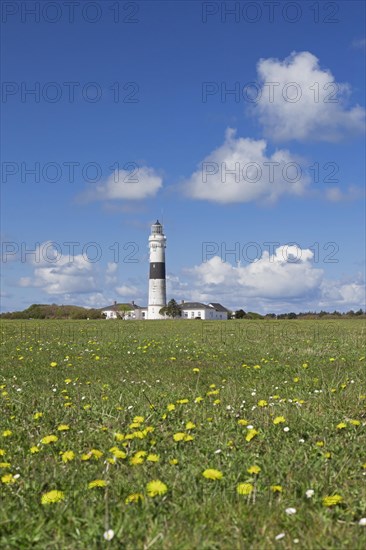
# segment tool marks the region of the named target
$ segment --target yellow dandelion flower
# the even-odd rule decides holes
[[[194,436],[187,434],[186,434],[184,438],[184,441],[187,442],[192,441],[194,440]]]
[[[7,462],[0,462],[0,469],[5,469],[11,467],[11,463]]]
[[[268,403],[266,400],[262,399],[263,400],[259,400],[257,404],[260,407],[265,407],[269,404]]]
[[[153,480],[149,482],[148,482],[146,486],[147,492],[148,492],[148,496],[152,497],[164,495],[167,492],[168,488],[166,484],[159,480]]]
[[[247,442],[249,442],[259,433],[256,429],[252,428],[253,429],[249,429],[245,438]]]
[[[37,412],[33,415],[33,419],[36,420],[42,417],[43,415],[43,413],[41,412]]]
[[[90,453],[85,453],[81,455],[81,460],[83,461],[87,461],[91,459],[92,458],[92,454],[89,452]]]
[[[274,424],[276,425],[282,423],[286,422],[286,421],[285,417],[282,416],[278,416],[274,418],[273,423]]]
[[[334,506],[342,502],[343,501],[343,497],[337,494],[332,496],[327,496],[322,499],[322,502],[323,506],[329,507]]]
[[[248,483],[241,483],[237,485],[236,490],[239,495],[248,495],[253,491],[254,487],[252,484]]]
[[[98,488],[102,488],[107,486],[107,482],[104,480],[100,479],[96,479],[88,483],[88,487],[89,489]]]
[[[90,458],[94,458],[96,460],[97,460],[103,456],[103,453],[100,451],[96,449],[93,449],[87,453],[82,454],[81,459],[82,461],[86,461],[92,459]]]
[[[5,430],[4,432],[3,430],[2,436],[5,437],[10,437],[12,435],[12,431],[10,430]]]
[[[145,457],[148,453],[145,451],[137,451],[135,454],[135,456],[140,457]]]
[[[64,424],[60,424],[62,425],[59,425],[57,429],[59,430],[57,431],[66,431],[70,429],[69,425]]]
[[[176,401],[178,404],[186,404],[190,401],[189,400],[185,398],[186,399],[180,399]]]
[[[253,474],[258,475],[261,470],[260,466],[254,465],[247,469],[247,471],[249,474]]]
[[[129,495],[128,495],[125,500],[125,503],[128,504],[133,503],[137,503],[143,500],[144,496],[140,493],[134,493]]]
[[[347,424],[343,422],[340,423],[335,427],[340,430],[342,429],[345,429],[347,426]]]
[[[184,432],[178,432],[173,435],[173,437],[174,441],[179,442],[179,441],[183,441],[186,435]]]
[[[249,424],[250,423],[246,420],[244,419],[240,419],[236,422],[240,425],[245,426]]]
[[[140,428],[141,424],[138,422],[132,422],[129,426],[130,429],[133,429]]]
[[[56,367],[57,366],[57,362],[54,362],[54,361],[50,363],[51,368],[52,367]]]
[[[95,449],[93,449],[90,451],[92,455],[95,459],[98,459],[102,457],[103,456],[103,452],[99,451],[101,450]]]
[[[41,450],[36,446],[32,446],[29,450],[31,454],[34,454],[39,452]]]
[[[72,381],[72,379],[68,378],[63,381],[67,384],[70,384]]]
[[[196,428],[196,425],[192,422],[190,421],[186,423],[186,429],[188,430],[192,430]]]
[[[9,473],[10,474],[6,474],[1,477],[1,482],[4,484],[8,484],[15,483],[16,479],[14,478],[13,474]]]
[[[132,434],[133,438],[142,439],[147,436],[145,434],[143,431],[139,430],[140,431],[137,431]]]
[[[219,399],[215,399],[217,400],[214,400],[213,404],[216,405],[220,404],[221,402],[221,400]]]
[[[365,462],[362,466],[363,469],[366,469],[366,464]]]
[[[136,416],[133,418],[133,422],[136,423],[143,423],[145,419],[143,416]]]
[[[114,434],[114,439],[115,437],[116,441],[121,441],[125,439],[125,438],[124,434],[120,433],[118,433],[118,432]]]
[[[127,455],[125,452],[121,450],[117,447],[112,447],[112,448],[108,450],[112,453],[115,458],[121,459],[125,459]]]
[[[52,504],[64,500],[64,492],[57,490],[53,490],[51,491],[43,494],[41,498],[41,503],[44,505]]]
[[[283,489],[281,485],[272,485],[271,487],[270,485],[270,490],[274,493],[279,493],[283,491]]]
[[[152,462],[158,462],[160,459],[159,455],[155,454],[148,454],[148,455],[146,459],[147,461]]]
[[[66,463],[73,460],[75,457],[75,453],[72,451],[66,451],[62,453],[61,458],[64,463]]]
[[[193,368],[192,371],[196,373],[200,372],[200,369],[198,368]]]
[[[199,403],[203,401],[204,398],[200,396],[198,397],[196,397],[194,401],[195,403]]]
[[[214,480],[218,480],[223,478],[223,473],[220,471],[216,469],[207,469],[201,474],[207,479]]]
[[[134,466],[138,465],[143,464],[144,460],[143,457],[134,455],[130,458],[129,463]]]
[[[324,441],[316,441],[315,445],[318,447],[324,447]]]
[[[44,444],[48,444],[59,441],[58,440],[58,437],[55,435],[48,435],[41,439],[41,443]]]
[[[353,419],[349,420],[349,423],[355,426],[358,426],[362,423],[358,420],[354,420]]]
[[[4,456],[6,454],[5,450],[1,449],[0,450],[0,456]]]
[[[173,403],[171,403],[167,405],[167,410],[170,412],[174,411],[176,407],[175,406]]]
[[[169,460],[169,463],[172,465],[177,465],[179,463],[178,459],[174,458],[173,458]]]

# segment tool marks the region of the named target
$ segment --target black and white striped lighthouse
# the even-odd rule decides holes
[[[163,227],[157,219],[156,223],[151,226],[151,233],[149,237],[150,261],[149,286],[148,307],[147,319],[163,319],[164,317],[159,314],[160,309],[166,305],[166,283],[165,260],[166,237],[163,232]]]

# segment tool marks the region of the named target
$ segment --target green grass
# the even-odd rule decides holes
[[[336,548],[363,549],[366,545],[366,528],[359,525],[359,519],[366,517],[366,424],[365,325],[363,320],[304,321],[241,321],[219,322],[185,321],[138,322],[124,321],[1,321],[2,333],[0,383],[0,449],[5,451],[0,463],[11,464],[0,469],[0,479],[10,473],[17,478],[11,483],[0,482],[0,549],[94,549],[105,548],[132,549],[207,549]],[[169,488],[163,496],[148,497],[146,485],[157,478]],[[63,501],[43,506],[41,496],[52,490],[63,491]],[[222,471],[222,480],[206,480],[201,473],[210,467]],[[341,503],[331,507],[323,506],[324,496],[341,495]],[[236,493],[238,483],[250,483],[254,489],[248,496]],[[245,439],[250,430],[237,420],[245,420],[259,432],[250,442]],[[136,451],[146,451],[141,464],[133,465],[129,462]],[[172,436],[180,431],[193,436],[193,440],[176,442]],[[98,479],[108,482],[105,488],[88,489],[88,482]],[[81,460],[93,448],[104,453],[99,459]],[[127,496],[141,492],[142,501],[126,504]],[[114,445],[126,453],[126,457],[112,460]],[[76,458],[64,464],[61,452],[73,451]],[[53,434],[59,438],[55,443],[41,444],[42,437]],[[113,529],[115,538],[107,543],[102,536],[107,529]],[[262,468],[257,475],[246,472],[253,464]],[[159,455],[159,462],[147,461],[148,454]],[[131,428],[136,415],[145,419]],[[283,492],[273,493],[272,485],[280,485]],[[285,417],[285,422],[273,424],[275,417]],[[296,514],[287,515],[286,508],[296,508]],[[62,423],[70,427],[65,432],[57,429]],[[186,422],[193,422],[196,427],[187,431]],[[308,489],[315,490],[311,498],[305,497]],[[123,434],[125,439],[116,440],[115,433]],[[30,447],[37,447],[39,452],[31,453]]]

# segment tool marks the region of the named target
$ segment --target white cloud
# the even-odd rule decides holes
[[[294,52],[287,58],[282,61],[277,59],[261,59],[257,65],[258,77],[262,87],[261,93],[256,102],[254,110],[264,128],[265,135],[277,141],[294,140],[317,140],[336,141],[348,134],[364,131],[365,125],[365,109],[358,105],[348,108],[347,104],[351,93],[350,84],[337,82],[331,72],[320,68],[318,58],[309,52],[305,51],[298,53]]]
[[[118,264],[113,262],[108,262],[105,277],[106,285],[109,286],[117,283],[117,278]]]
[[[79,255],[67,256],[61,254],[50,240],[41,244],[36,253],[32,258],[31,262],[34,267],[34,277],[22,277],[19,281],[19,285],[23,287],[38,287],[48,294],[53,295],[59,295],[71,293],[88,293],[97,289],[98,283],[95,263],[90,262],[85,255]]]
[[[199,167],[184,184],[184,192],[195,199],[203,199],[223,203],[259,201],[274,202],[283,194],[301,195],[310,181],[301,166],[301,160],[291,154],[286,150],[278,150],[271,155],[266,154],[266,140],[255,140],[247,138],[236,138],[234,129],[229,128],[226,132],[224,143],[208,155],[202,162]]]
[[[116,291],[118,295],[125,297],[129,297],[136,298],[139,294],[140,296],[140,291],[136,286],[130,285],[123,285],[115,288]]]
[[[357,39],[353,40],[352,45],[353,48],[364,50],[366,49],[366,38],[360,38],[362,39]]]
[[[296,246],[280,246],[271,254],[267,251],[263,251],[259,259],[246,265],[233,265],[217,256],[192,268],[185,270],[184,279],[188,282],[188,286],[182,284],[178,276],[170,278],[170,294],[178,300],[183,299],[204,302],[219,302],[232,309],[242,308],[247,311],[255,311],[263,313],[273,312],[278,313],[293,311],[320,311],[321,309],[346,311],[352,309],[365,308],[365,285],[361,277],[354,277],[346,281],[332,281],[325,278],[324,270],[315,263],[313,251],[306,249],[302,249]]]
[[[139,168],[136,164],[136,167],[130,171],[122,169],[114,172],[105,183],[96,186],[82,194],[81,198],[87,201],[102,201],[125,200],[140,200],[155,196],[162,186],[162,178],[157,174],[153,168],[143,166]]]
[[[105,269],[96,261],[91,261],[86,253],[77,255],[63,254],[58,244],[51,241],[46,241],[40,245],[28,259],[28,263],[33,269],[33,275],[21,277],[18,281],[19,286],[25,288],[36,288],[49,295],[56,297],[64,303],[79,305],[86,307],[102,307],[111,303],[115,300],[117,295],[138,300],[144,295],[137,286],[126,284],[116,287],[118,280],[118,264],[114,262],[108,262]],[[104,277],[104,285],[102,283]]]
[[[247,297],[266,298],[274,300],[278,298],[299,298],[317,290],[323,277],[323,270],[314,268],[312,261],[313,257],[313,251],[288,245],[278,247],[273,254],[263,250],[262,257],[246,266],[233,267],[230,263],[222,261],[220,257],[216,256],[196,267],[191,270],[201,285],[215,286],[220,284],[229,288],[234,285],[239,289],[241,294]]]
[[[334,202],[343,202],[356,200],[365,197],[365,190],[358,186],[350,185],[346,191],[343,190],[338,187],[332,187],[328,188],[325,192],[325,196],[329,201]]]
[[[347,282],[325,280],[322,284],[322,289],[320,305],[326,307],[333,303],[335,307],[344,307],[348,308],[353,306],[357,308],[361,307],[365,307],[366,297],[366,291],[364,282],[362,280],[358,280]]]

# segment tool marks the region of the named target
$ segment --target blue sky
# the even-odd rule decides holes
[[[2,149],[2,311],[22,309],[33,303],[71,303],[99,308],[116,300],[147,304],[148,238],[150,224],[162,216],[167,236],[168,298],[219,301],[228,307],[259,311],[346,310],[365,307],[364,274],[365,257],[364,128],[365,5],[361,2],[279,2],[270,7],[269,2],[82,2],[72,12],[63,2],[40,4],[40,14],[32,15],[37,2],[4,2],[2,6],[2,131],[6,141]],[[37,254],[24,254],[38,247]]]

